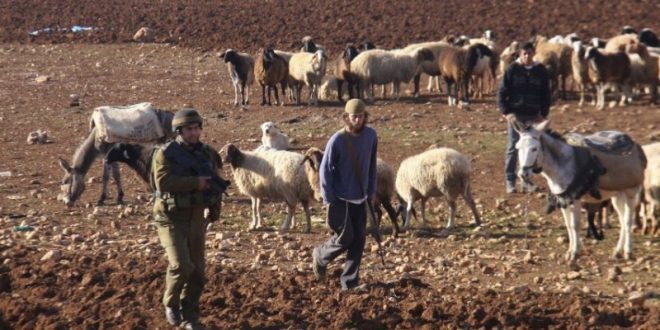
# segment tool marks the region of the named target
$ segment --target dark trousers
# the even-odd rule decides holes
[[[514,129],[511,123],[507,123],[507,144],[505,158],[505,178],[507,181],[515,183],[517,176],[516,177],[517,157],[517,150],[515,146],[518,141],[519,141],[520,137],[519,133]]]
[[[343,271],[340,278],[342,289],[350,289],[359,285],[359,269],[364,249],[366,238],[366,204],[364,203],[357,205],[340,200],[328,206],[327,224],[334,232],[331,238],[313,250],[319,265],[325,267],[334,259],[346,251],[346,260],[343,266]]]

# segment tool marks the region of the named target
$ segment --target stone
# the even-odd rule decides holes
[[[61,256],[61,252],[57,250],[50,250],[39,260],[43,261],[52,260],[57,262],[58,261],[60,260]]]
[[[51,76],[41,75],[35,78],[35,82],[40,84],[45,83],[51,80]]]
[[[645,300],[646,300],[646,294],[640,291],[635,291],[630,294],[628,298],[628,301],[631,305],[636,306],[641,306],[643,305]]]
[[[580,272],[572,271],[566,275],[566,278],[569,280],[574,280],[582,278]]]

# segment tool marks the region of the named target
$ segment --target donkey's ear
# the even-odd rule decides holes
[[[535,129],[542,132],[547,130],[549,127],[550,121],[546,119],[546,120],[543,121],[536,125],[535,124]]]
[[[516,132],[521,133],[526,131],[528,127],[525,124],[513,117],[514,118],[508,118],[510,123],[512,127]]]
[[[67,173],[71,173],[72,170],[67,161],[63,159],[60,157],[58,157],[58,161],[61,168]]]

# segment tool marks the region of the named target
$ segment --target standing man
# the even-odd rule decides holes
[[[346,259],[340,279],[342,291],[359,287],[359,270],[366,240],[367,202],[373,202],[376,191],[376,179],[377,135],[374,129],[367,127],[368,117],[365,104],[359,99],[351,99],[346,103],[343,118],[345,127],[333,135],[327,143],[320,167],[320,176],[321,190],[324,204],[328,205],[327,223],[334,233],[331,238],[313,250],[313,270],[318,280],[324,280],[327,264],[346,251]]]
[[[506,193],[515,193],[517,154],[515,146],[519,139],[519,134],[513,128],[511,121],[515,119],[524,123],[540,121],[547,118],[551,102],[551,93],[548,73],[543,65],[533,60],[534,54],[534,45],[530,42],[526,42],[519,50],[519,58],[507,67],[498,90],[497,99],[500,112],[507,118],[508,134],[505,165]]]
[[[222,191],[217,191],[212,183],[211,179],[217,179],[217,169],[223,165],[218,153],[209,146],[200,142],[202,130],[202,119],[195,109],[183,108],[174,115],[172,126],[177,135],[175,140],[166,144],[154,153],[151,174],[152,188],[155,192],[154,217],[160,241],[167,255],[168,261],[165,290],[163,299],[167,321],[173,325],[180,325],[186,329],[202,329],[199,320],[199,302],[205,283],[205,236],[207,221],[216,221],[219,217]],[[209,210],[205,218],[205,209]]]

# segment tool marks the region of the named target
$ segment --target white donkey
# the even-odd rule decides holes
[[[600,202],[611,198],[620,222],[620,235],[612,257],[620,259],[622,252],[625,259],[632,259],[632,234],[634,212],[643,182],[646,159],[638,144],[632,145],[625,154],[615,154],[589,148],[579,147],[569,144],[560,136],[549,131],[549,123],[547,120],[530,127],[514,124],[520,135],[520,139],[516,146],[520,166],[518,175],[523,181],[528,182],[532,173],[541,173],[548,183],[550,192],[562,200],[561,209],[569,235],[569,247],[565,258],[574,265],[580,253],[581,245],[579,233],[581,202]]]

